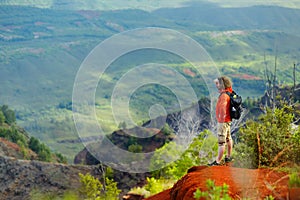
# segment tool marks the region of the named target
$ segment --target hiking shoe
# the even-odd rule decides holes
[[[216,159],[214,162],[208,164],[208,166],[217,166],[221,164],[217,163]]]
[[[225,157],[225,163],[232,162],[233,160],[233,158],[231,157]]]

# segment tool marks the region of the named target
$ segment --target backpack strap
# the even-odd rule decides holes
[[[230,98],[231,94],[235,95],[236,94],[233,90],[232,92],[233,93],[231,93],[227,91],[225,92],[221,92],[219,96],[219,97],[224,93],[226,93]]]
[[[219,97],[224,93],[226,93],[230,98],[235,95],[237,95],[235,91],[233,89],[231,94],[229,91],[224,92],[226,91],[220,93]]]

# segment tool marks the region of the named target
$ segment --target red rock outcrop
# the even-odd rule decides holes
[[[251,199],[263,199],[271,194],[276,199],[288,199],[289,190],[288,187],[288,182],[289,178],[287,173],[268,169],[250,169],[238,168],[227,166],[214,166],[212,167],[202,166],[190,168],[187,174],[183,177],[170,189],[148,198],[147,200],[195,200],[193,197],[193,193],[199,188],[201,191],[206,190],[206,180],[209,179],[214,180],[216,186],[222,186],[225,182],[229,187],[229,195],[234,199],[248,198]]]

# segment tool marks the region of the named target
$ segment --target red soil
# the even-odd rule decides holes
[[[20,159],[24,159],[24,155],[23,155],[21,147],[17,144],[9,141],[5,139],[0,137],[0,155],[2,154],[6,156],[13,157]],[[31,150],[30,149],[26,149],[27,153],[27,157],[31,159],[37,159],[37,154]],[[0,194],[0,198],[1,200],[1,196]]]
[[[212,166],[214,167],[201,166],[190,168],[186,175],[182,178],[170,189],[148,198],[146,200],[195,200],[193,197],[193,193],[199,188],[201,191],[206,190],[206,180],[210,179],[215,181],[215,185],[222,186],[224,182],[229,186],[229,190],[228,194],[234,199],[240,199],[244,198],[253,199],[263,199],[271,194],[276,199],[288,199],[288,182],[289,178],[287,173],[276,171],[269,169],[250,169],[238,168],[227,166]]]
[[[250,80],[262,80],[262,78],[255,76],[247,74],[233,74],[232,77],[236,77],[241,79]]]
[[[187,68],[186,68],[182,71],[187,75],[188,75],[192,77],[195,77],[197,75],[189,69]]]
[[[0,138],[0,143],[2,143],[7,146],[7,147],[19,152],[20,150],[21,152],[21,150],[20,146],[7,140],[3,138]]]

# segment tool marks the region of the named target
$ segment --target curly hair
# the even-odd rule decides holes
[[[219,83],[226,89],[227,88],[233,87],[232,86],[232,82],[230,78],[226,76],[222,76],[218,78]]]

